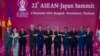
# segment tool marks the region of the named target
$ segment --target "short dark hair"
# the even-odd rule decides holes
[[[23,28],[25,27],[20,27]]]
[[[39,23],[38,27],[41,26],[42,27],[41,23],[40,25]]]
[[[51,25],[46,25],[46,27],[49,26]]]
[[[69,27],[64,27],[64,29],[67,29]]]
[[[87,28],[90,28],[90,26],[87,26]]]

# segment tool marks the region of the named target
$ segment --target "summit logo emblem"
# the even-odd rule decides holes
[[[17,4],[19,8],[17,13],[17,17],[28,17],[28,13],[26,8],[28,4],[28,1],[26,0],[18,0],[17,3]]]

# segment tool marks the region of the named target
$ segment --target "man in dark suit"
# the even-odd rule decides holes
[[[64,32],[62,34],[63,38],[63,42],[64,50],[63,56],[66,56],[66,49],[67,51],[67,56],[69,56],[70,51],[69,53],[70,41],[70,36],[69,38],[70,35],[68,31],[68,28],[66,27],[64,27]]]
[[[45,41],[46,51],[46,55],[49,56],[51,56],[51,49],[52,41],[52,37],[53,33],[51,29],[50,31],[50,26],[49,25],[45,26],[47,27],[47,31],[46,29],[44,33]]]
[[[10,53],[12,45],[12,39],[11,35],[12,35],[11,31],[9,27],[7,27],[5,32],[4,35],[4,44],[6,55],[7,56],[11,56]]]
[[[84,51],[85,43],[86,31],[85,31],[83,26],[80,26],[80,30],[78,32],[78,37],[79,35],[78,42],[79,52],[79,56],[84,56]]]
[[[34,25],[32,24],[31,23],[30,28],[28,32],[29,36],[29,42],[30,52],[30,56],[33,56],[33,52],[34,52],[34,56],[36,56],[36,30],[34,29]]]
[[[77,56],[77,42],[78,32],[76,31],[76,27],[73,27],[71,33],[70,31],[71,43],[71,56]]]
[[[93,43],[92,38],[93,37],[93,33],[90,28],[91,27],[87,27],[86,36],[86,46],[87,56],[93,56],[93,47],[92,49],[93,45],[92,47]]]
[[[38,25],[37,36],[37,44],[38,52],[38,56],[43,56],[43,50],[44,38],[43,36],[44,32],[42,29],[42,25]]]
[[[55,56],[61,56],[61,51],[60,53],[61,49],[61,41],[62,43],[61,39],[62,33],[60,32],[60,28],[58,26],[57,29],[54,33],[55,36],[54,41],[54,48]]]
[[[25,52],[26,42],[26,38],[27,32],[23,29],[25,28],[21,28],[20,32],[19,33],[20,38],[19,39],[19,56],[25,56]]]

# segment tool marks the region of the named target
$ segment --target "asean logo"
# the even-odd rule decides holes
[[[28,17],[28,13],[26,8],[28,4],[27,0],[18,0],[17,3],[17,4],[19,8],[17,13],[17,17]]]

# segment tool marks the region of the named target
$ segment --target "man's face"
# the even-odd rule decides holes
[[[73,27],[72,30],[75,31],[76,31],[76,27]]]
[[[30,25],[30,28],[34,28],[34,25]]]
[[[60,31],[60,29],[61,28],[57,27],[57,31]]]
[[[87,30],[88,31],[92,30],[88,27]]]
[[[24,31],[24,28],[21,28],[21,31]]]
[[[64,31],[67,31],[69,29],[65,28],[64,27]]]
[[[5,29],[8,31],[10,31],[10,28],[8,27]]]
[[[39,26],[39,30],[42,30],[42,26]]]
[[[83,30],[84,29],[83,26],[80,26],[80,30]]]
[[[50,30],[50,26],[47,26],[47,30]]]

